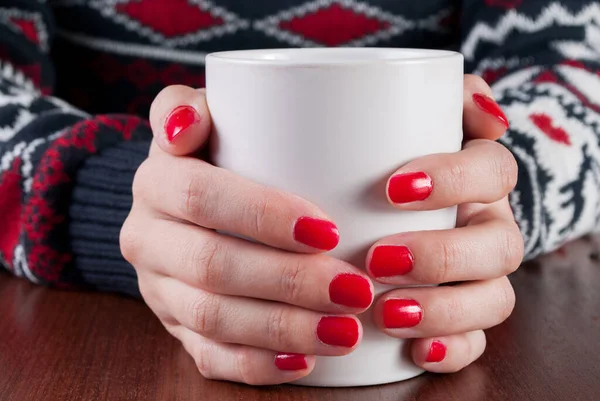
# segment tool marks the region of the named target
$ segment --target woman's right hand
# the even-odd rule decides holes
[[[336,226],[319,208],[303,199],[247,180],[189,155],[195,154],[210,136],[211,121],[203,91],[181,86],[172,86],[163,90],[154,101],[150,115],[154,138],[148,159],[139,167],[133,186],[134,204],[121,232],[121,249],[126,259],[135,267],[142,296],[170,333],[181,341],[204,377],[256,384],[276,384],[296,380],[310,373],[315,363],[314,355],[338,356],[350,353],[360,342],[362,334],[361,322],[353,315],[367,309],[373,301],[372,283],[362,270],[322,253],[337,246],[339,236]],[[257,241],[252,242],[219,232],[226,232]]]

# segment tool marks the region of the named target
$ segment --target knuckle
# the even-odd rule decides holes
[[[288,334],[291,326],[292,321],[289,310],[283,307],[274,307],[269,314],[268,323],[268,342],[273,345],[273,347],[280,349],[293,349],[295,348]]]
[[[498,249],[502,252],[503,274],[508,275],[516,271],[522,262],[524,254],[524,243],[522,235],[516,224],[517,223],[511,223],[499,232],[501,236],[499,243],[502,245]]]
[[[447,300],[446,307],[446,316],[448,324],[462,327],[471,320],[471,314],[465,304],[460,297],[451,297]]]
[[[192,329],[199,334],[205,337],[213,339],[217,339],[220,331],[221,320],[220,316],[221,312],[219,303],[216,296],[202,292],[195,299],[191,306],[192,324]]]
[[[190,179],[181,191],[178,197],[177,208],[182,216],[194,216],[197,212],[201,208],[205,198],[204,189],[196,180]]]
[[[148,185],[153,182],[153,177],[155,169],[153,168],[152,163],[150,159],[146,159],[140,164],[135,173],[132,185],[132,192],[133,202],[142,201],[147,197]]]
[[[280,279],[280,288],[285,302],[291,304],[297,304],[301,296],[306,278],[306,271],[300,258],[291,258],[283,267]]]
[[[212,186],[210,182],[210,177],[201,169],[196,169],[190,172],[187,181],[187,185],[183,185],[177,197],[176,208],[180,215],[191,221],[197,221],[200,215],[206,216],[210,214],[212,209],[210,206],[213,202],[214,191],[209,190]]]
[[[461,260],[461,249],[452,242],[446,241],[441,241],[437,244],[439,248],[438,252],[440,259],[439,267],[436,269],[432,269],[432,278],[435,283],[445,283],[451,281],[451,274],[456,271],[460,260]]]
[[[130,214],[125,221],[120,231],[119,238],[120,249],[123,257],[135,267],[140,253],[141,245],[139,237],[139,232],[136,228],[134,221],[137,218]]]
[[[470,187],[469,182],[469,175],[468,168],[463,162],[454,163],[449,166],[449,173],[448,182],[450,183],[450,187],[452,191],[455,195],[464,193]]]
[[[205,344],[202,342],[196,346],[198,347],[195,352],[194,358],[198,370],[203,377],[210,380],[215,378],[213,371],[212,364],[210,359],[210,355]]]
[[[272,203],[266,187],[262,187],[261,191],[250,202],[246,202],[244,208],[242,216],[245,223],[244,225],[250,230],[250,235],[255,238],[260,237],[262,233],[269,231],[268,220],[270,214],[271,204]]]
[[[512,153],[504,146],[496,142],[491,142],[496,149],[496,157],[492,159],[495,163],[494,170],[494,175],[498,177],[500,186],[502,190],[503,194],[507,194],[516,186],[518,175],[518,165]]]
[[[197,280],[200,287],[210,290],[214,290],[220,287],[223,281],[223,272],[220,257],[222,253],[221,248],[221,241],[216,237],[212,239],[206,239],[200,244],[193,243],[188,246],[189,249],[186,263],[183,268],[190,268],[195,271]]]
[[[207,356],[202,356],[202,355],[196,358],[196,365],[199,372],[203,377],[209,380],[211,380],[215,378],[213,374],[212,368]]]
[[[498,293],[498,299],[499,311],[498,322],[500,323],[506,320],[512,313],[514,309],[516,301],[515,293],[513,287],[508,279],[502,279],[497,291]]]
[[[238,375],[242,382],[249,385],[257,385],[261,384],[259,376],[259,370],[255,368],[253,361],[254,361],[254,353],[250,349],[246,348],[240,348],[236,354],[236,359],[235,364]]]

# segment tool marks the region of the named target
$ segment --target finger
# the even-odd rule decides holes
[[[271,300],[329,313],[359,313],[368,308],[373,300],[373,289],[370,280],[361,270],[347,263],[326,255],[306,255],[287,252],[227,236],[194,226],[166,220],[155,220],[144,229],[147,234],[136,239],[136,255],[127,255],[131,263],[184,282],[191,286],[219,294]]]
[[[488,85],[481,77],[474,75],[465,75],[464,82],[464,104],[463,123],[465,134],[468,138],[473,139],[479,138],[483,139],[496,140],[502,136],[507,129],[509,125],[508,119],[500,107],[493,98],[492,91]]]
[[[511,223],[515,223],[514,215],[507,196],[499,201],[490,204],[472,203],[459,205],[457,212],[457,226],[459,227],[479,224],[496,219],[501,219]]]
[[[146,288],[144,298],[152,310],[163,308],[167,310],[175,320],[187,328],[204,337],[220,342],[245,345],[277,351],[315,355],[338,356],[350,353],[360,341],[362,334],[362,328],[357,318],[353,316],[334,316],[324,315],[289,305],[253,299],[219,295],[196,289],[171,278],[164,277],[153,281],[153,288]]]
[[[524,249],[523,238],[518,227],[512,218],[512,214],[506,198],[491,205],[486,205],[487,211],[482,210],[473,224],[455,229],[409,232],[391,236],[378,241],[368,252],[366,265],[370,275],[378,282],[397,285],[432,284],[439,284],[452,282],[495,279],[512,273],[521,265]]]
[[[208,138],[211,130],[211,118],[206,102],[205,90],[197,90],[183,85],[174,85],[165,88],[159,93],[152,104],[150,111],[150,123],[156,144],[164,151],[173,155],[188,155],[196,152],[204,145]]]
[[[411,347],[413,361],[419,366],[430,372],[443,373],[451,373],[456,372],[462,369],[478,359],[484,352],[486,345],[486,338],[482,329],[470,332],[448,336],[414,340]]]
[[[490,203],[504,198],[516,185],[518,168],[513,155],[501,144],[487,140],[473,140],[467,144],[464,150],[457,153],[428,155],[410,162],[398,170],[388,181],[386,190],[389,202],[399,209],[408,210],[435,210],[468,202]]]
[[[514,307],[515,299],[514,291],[507,277],[503,277],[498,279],[468,283],[452,286],[446,286],[422,288],[409,288],[393,290],[385,294],[375,303],[374,318],[378,326],[386,333],[393,337],[402,338],[418,338],[444,336],[493,327],[504,321],[511,314]]]
[[[174,157],[162,154],[148,159],[138,168],[133,186],[134,206],[140,200],[152,210],[169,218],[190,222],[203,227],[227,232],[251,239],[272,246],[297,252],[314,252],[333,249],[338,245],[339,233],[337,227],[318,207],[295,195],[249,181],[224,169],[218,168],[200,160],[184,157]]]
[[[268,350],[240,345],[220,343],[207,339],[186,328],[179,326],[174,332],[175,336],[179,339],[185,349],[193,358],[199,371],[205,378],[215,380],[222,380],[245,383],[251,385],[275,385],[290,382],[301,378],[307,375],[315,368],[315,357],[300,354],[278,353]]]

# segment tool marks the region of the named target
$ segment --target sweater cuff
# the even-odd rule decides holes
[[[123,257],[120,250],[119,237],[121,228],[131,208],[132,202],[132,184],[135,173],[140,164],[147,158],[150,142],[134,142],[121,143],[88,158],[79,169],[76,176],[69,213],[70,239],[74,270],[79,275],[81,280],[97,290],[109,292],[117,292],[140,298],[135,270]]]

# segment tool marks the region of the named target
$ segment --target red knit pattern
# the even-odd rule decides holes
[[[21,176],[19,171],[21,164],[20,158],[15,158],[10,169],[0,176],[0,216],[0,226],[2,229],[2,235],[0,235],[0,258],[7,262],[8,266],[12,268],[14,250],[19,241],[20,227],[20,220],[22,205],[21,186]]]

